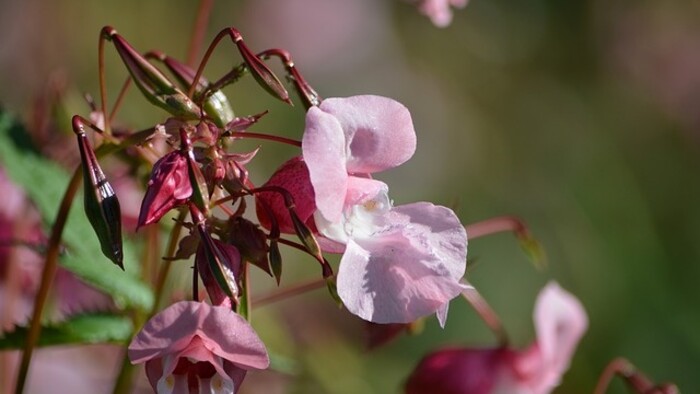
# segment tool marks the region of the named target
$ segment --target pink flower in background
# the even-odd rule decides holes
[[[446,320],[448,301],[460,293],[463,287],[458,281],[463,277],[466,266],[467,239],[465,231],[456,215],[450,209],[423,202],[394,207],[388,196],[388,185],[371,178],[370,174],[398,166],[410,158],[415,151],[416,137],[409,111],[401,104],[388,98],[376,96],[356,96],[348,98],[325,99],[320,106],[308,109],[302,145],[303,155],[314,191],[317,210],[313,216],[319,234],[338,245],[324,248],[331,251],[344,250],[337,277],[338,293],[349,311],[366,320],[378,323],[407,323],[437,311],[441,325]]]
[[[269,364],[269,359],[264,345],[248,322],[229,308],[210,305],[206,303],[190,301],[181,301],[170,306],[149,320],[129,345],[129,357],[132,363],[146,363],[146,372],[153,389],[160,393],[234,393],[238,391],[247,371],[251,369],[266,369]]]
[[[574,296],[560,288],[556,282],[550,282],[539,294],[535,306],[534,319],[537,336],[536,342],[523,351],[506,348],[482,349],[450,348],[437,351],[425,357],[419,364],[408,379],[405,388],[407,394],[487,394],[491,393],[544,394],[551,392],[560,383],[561,377],[568,368],[577,344],[588,327],[587,316],[581,304]]]
[[[463,8],[467,5],[468,0],[419,0],[417,5],[421,13],[430,18],[433,24],[439,27],[446,27],[451,23],[453,15],[450,7]]]
[[[44,261],[40,251],[47,242],[41,226],[41,217],[23,191],[10,180],[0,167],[0,189],[3,193],[3,204],[0,204],[0,309],[3,313],[0,319],[0,325],[3,330],[11,330],[14,326],[27,324],[32,312],[34,300],[40,284]],[[51,292],[51,307],[44,314],[52,321],[62,320],[71,315],[91,311],[102,311],[114,308],[113,302],[108,296],[83,282],[72,273],[59,266]]]

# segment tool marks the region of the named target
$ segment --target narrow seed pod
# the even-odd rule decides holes
[[[263,63],[261,59],[252,52],[243,41],[243,38],[237,30],[229,27],[228,31],[233,41],[237,46],[239,51],[251,73],[261,87],[262,87],[269,93],[275,97],[289,104],[292,104],[287,91],[273,72]]]
[[[192,120],[199,119],[201,111],[198,107],[185,93],[178,89],[168,78],[137,51],[112,27],[107,26],[102,29],[101,38],[112,42],[138,88],[149,101],[176,116]]]
[[[87,216],[99,240],[103,254],[117,265],[123,269],[123,251],[121,233],[121,217],[119,201],[112,187],[106,178],[98,162],[94,152],[84,131],[83,124],[87,121],[78,116],[73,116],[73,129],[77,136],[80,153],[84,183],[84,208]]]

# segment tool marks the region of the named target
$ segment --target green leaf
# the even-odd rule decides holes
[[[103,314],[88,314],[73,317],[69,320],[56,324],[47,325],[43,327],[37,346],[47,346],[63,344],[121,343],[125,343],[131,339],[133,332],[133,326],[131,320],[126,317]],[[0,335],[0,350],[13,349],[18,349],[24,346],[29,327],[16,327],[14,331]]]
[[[78,206],[83,200],[79,194],[73,204],[63,236],[66,252],[60,259],[60,264],[86,282],[113,297],[118,306],[139,308],[148,311],[155,300],[151,288],[134,275],[140,271],[135,253],[135,244],[125,239],[124,245],[124,263],[126,272],[121,271],[102,255],[99,242],[87,219],[83,210]],[[56,164],[42,157],[30,147],[26,132],[22,126],[8,114],[0,112],[0,164],[12,181],[21,186],[37,207],[48,229],[51,225],[69,180],[68,174]]]

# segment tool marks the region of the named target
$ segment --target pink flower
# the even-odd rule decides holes
[[[467,5],[468,0],[418,0],[418,7],[421,13],[429,17],[434,25],[438,27],[446,27],[452,22],[452,12],[450,7],[463,8]]]
[[[191,301],[181,301],[170,306],[149,320],[144,327],[132,341],[128,350],[131,363],[146,363],[146,373],[153,389],[160,393],[233,393],[238,391],[247,371],[251,369],[266,369],[269,365],[269,359],[264,345],[253,329],[244,319],[229,308]]]
[[[560,382],[561,377],[568,368],[577,344],[587,328],[587,316],[581,304],[574,296],[560,288],[556,282],[550,282],[540,293],[536,302],[534,317],[537,339],[528,349],[516,350],[505,348],[483,349],[450,348],[437,351],[425,357],[419,364],[408,379],[405,389],[407,394],[483,394],[494,393],[543,394],[551,392]]]
[[[171,209],[178,205],[182,204],[192,196],[193,191],[188,171],[187,156],[178,150],[167,154],[157,161],[154,165],[142,203],[138,222],[138,226],[148,225],[156,222]]]
[[[321,235],[339,246],[332,247],[322,243],[326,250],[344,249],[337,277],[338,293],[349,311],[366,320],[378,323],[409,323],[420,317],[437,312],[440,322],[444,325],[449,300],[457,296],[464,287],[459,283],[466,269],[467,235],[459,220],[451,210],[425,202],[393,207],[388,195],[388,185],[371,178],[370,174],[398,166],[410,158],[415,151],[416,137],[410,114],[402,104],[387,98],[376,96],[356,96],[348,98],[325,99],[320,106],[310,108],[306,117],[306,127],[302,142],[303,155],[314,191],[317,210],[314,214],[315,225]]]

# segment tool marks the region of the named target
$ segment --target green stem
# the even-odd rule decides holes
[[[15,388],[15,394],[20,394],[23,392],[31,361],[33,350],[35,347],[41,332],[41,322],[42,314],[49,292],[52,283],[56,273],[61,240],[71,207],[81,181],[81,169],[79,166],[74,172],[59,207],[56,218],[53,225],[49,242],[40,286],[35,298],[34,307],[29,330],[22,355]]]

